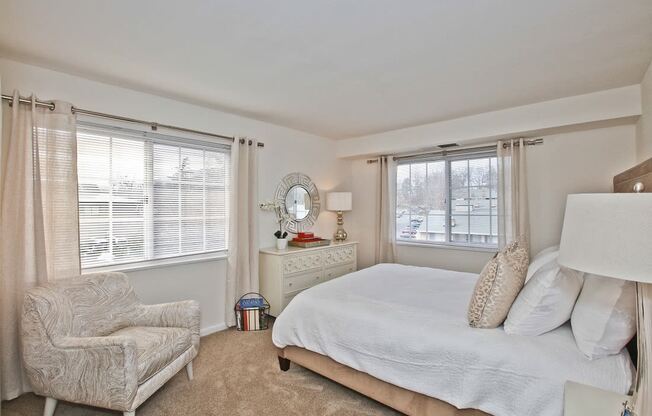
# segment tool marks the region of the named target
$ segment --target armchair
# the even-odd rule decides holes
[[[24,368],[35,393],[46,397],[44,416],[52,416],[58,400],[62,400],[121,411],[127,416],[135,416],[135,409],[185,366],[189,380],[193,378],[192,361],[197,355],[199,347],[199,304],[194,300],[155,305],[143,305],[136,296],[127,278],[123,273],[91,273],[75,278],[58,280],[30,290],[26,293],[22,317],[22,340]]]

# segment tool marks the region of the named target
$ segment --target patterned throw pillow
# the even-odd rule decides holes
[[[528,251],[525,244],[518,240],[506,246],[486,264],[479,277],[472,295],[468,312],[469,326],[477,328],[495,328],[503,323],[514,301],[523,287],[529,264]]]

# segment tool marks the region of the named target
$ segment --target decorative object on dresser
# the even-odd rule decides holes
[[[330,244],[330,240],[321,238],[316,236],[311,232],[299,232],[297,237],[293,238],[290,244],[292,246],[306,248],[325,246]]]
[[[291,247],[284,251],[271,248],[260,250],[260,276],[261,294],[270,302],[270,314],[277,317],[294,297],[302,291],[318,284],[357,270],[357,242],[352,241],[313,248],[305,248]]]
[[[299,172],[286,175],[281,181],[276,189],[273,203],[279,210],[277,216],[284,221],[286,230],[292,233],[297,233],[309,229],[317,220],[320,210],[320,199],[318,189],[312,181],[309,176]]]
[[[281,208],[275,201],[268,201],[266,202],[260,203],[259,208],[265,211],[273,211],[276,215],[277,220],[279,228],[274,234],[276,238],[276,246],[278,250],[283,250],[287,248],[288,240],[287,241],[288,232],[283,230],[283,224],[285,221],[282,213]]]
[[[137,408],[185,366],[189,380],[193,379],[192,362],[199,350],[200,307],[196,300],[152,305],[141,304],[124,273],[109,272],[87,274],[79,277],[59,280],[28,290],[25,296],[22,318],[22,350],[26,374],[35,393],[46,397],[44,416],[53,416],[58,399],[123,412],[125,416],[134,416]]]
[[[560,247],[559,264],[570,268],[605,277],[637,282],[638,328],[638,359],[637,374],[631,410],[637,416],[649,415],[652,404],[649,397],[651,393],[648,357],[652,325],[649,317],[645,317],[645,309],[650,307],[652,296],[652,240],[650,236],[652,232],[652,194],[612,193],[614,194],[577,194],[568,196]]]
[[[348,236],[347,232],[343,228],[343,211],[350,211],[352,208],[352,192],[331,192],[327,194],[327,210],[334,211],[337,213],[337,223],[338,227],[334,237],[334,241],[345,241]]]

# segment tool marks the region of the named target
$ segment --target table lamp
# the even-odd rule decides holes
[[[326,205],[328,210],[337,212],[337,223],[338,227],[336,232],[333,239],[337,242],[341,242],[347,239],[347,233],[343,228],[343,211],[350,211],[352,208],[352,192],[332,192],[327,194],[327,201]]]
[[[607,193],[603,194],[570,194],[567,199],[558,263],[563,266],[588,273],[636,282],[637,292],[637,333],[638,357],[637,372],[632,403],[628,405],[629,414],[640,416],[652,414],[650,395],[652,394],[652,381],[649,376],[648,348],[652,347],[652,316],[645,317],[646,309],[652,310],[652,243],[652,193]]]

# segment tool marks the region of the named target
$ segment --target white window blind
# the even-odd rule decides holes
[[[482,154],[445,156],[429,159],[408,160],[397,165],[396,231],[397,240],[442,244],[496,248],[498,243],[497,228],[497,159],[494,151]]]
[[[135,132],[122,129],[81,124],[78,129],[78,166],[79,188],[80,244],[82,269],[160,259],[227,250],[229,180],[229,146],[166,136]]]

